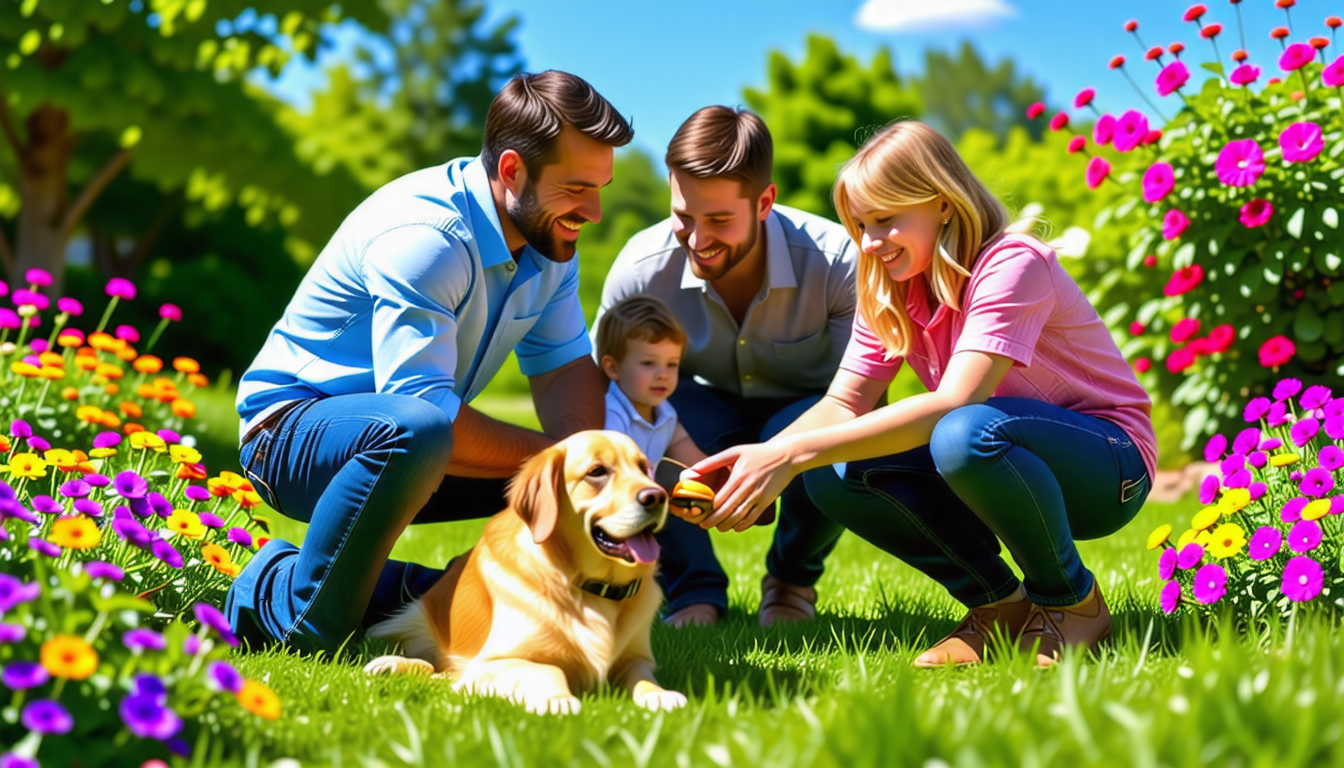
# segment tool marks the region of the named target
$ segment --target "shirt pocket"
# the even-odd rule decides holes
[[[826,330],[794,341],[784,342],[778,341],[772,342],[773,351],[776,358],[783,361],[796,362],[811,362],[820,359],[829,349],[829,335]]]

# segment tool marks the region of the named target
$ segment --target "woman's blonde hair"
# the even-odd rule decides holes
[[[961,292],[983,247],[1003,234],[1008,224],[1008,214],[1002,203],[975,177],[948,140],[935,129],[914,120],[894,123],[867,140],[840,171],[833,193],[834,206],[850,236],[860,244],[862,235],[852,214],[853,207],[871,210],[925,203],[942,196],[951,206],[950,218],[939,233],[929,277],[932,289],[939,302],[959,311]],[[908,355],[914,328],[906,308],[907,284],[893,280],[878,259],[861,254],[858,260],[857,304],[862,317],[884,345],[888,357]]]

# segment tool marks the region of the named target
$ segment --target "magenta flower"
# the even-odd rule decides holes
[[[29,703],[23,708],[20,719],[21,723],[30,731],[44,735],[61,735],[67,733],[73,728],[74,722],[73,718],[65,708],[59,702],[49,699],[38,699]]]
[[[1299,520],[1288,533],[1288,542],[1291,549],[1296,552],[1301,553],[1312,551],[1321,543],[1323,532],[1319,524],[1313,520]]]
[[[18,314],[9,308],[0,308],[0,329],[9,330],[18,330],[22,325],[22,320]]]
[[[1203,546],[1193,542],[1185,545],[1178,553],[1177,566],[1182,570],[1188,570],[1194,567],[1200,563],[1205,553]]]
[[[1227,440],[1225,436],[1219,433],[1211,437],[1207,442],[1203,452],[1204,460],[1211,463],[1219,461],[1227,449]]]
[[[1273,396],[1276,401],[1283,401],[1293,397],[1302,391],[1302,382],[1295,378],[1286,378],[1279,381],[1276,385],[1273,391]]]
[[[133,471],[126,470],[119,473],[113,481],[113,488],[120,497],[127,499],[138,499],[144,497],[149,491],[149,486],[146,480]]]
[[[1295,523],[1301,519],[1301,512],[1311,500],[1303,497],[1295,497],[1284,504],[1280,511],[1280,518],[1283,523]]]
[[[1212,604],[1217,602],[1225,595],[1227,578],[1225,570],[1217,564],[1211,563],[1203,566],[1196,574],[1194,579],[1193,590],[1196,600],[1202,604]]]
[[[52,275],[48,271],[38,268],[30,268],[25,273],[25,282],[36,287],[49,287],[53,281]]]
[[[1288,411],[1287,403],[1280,401],[1273,404],[1267,417],[1266,422],[1271,428],[1280,426],[1287,423],[1293,419]]]
[[[1278,438],[1274,437],[1262,441],[1258,448],[1262,451],[1267,451],[1274,450],[1282,446],[1282,441]]]
[[[1175,611],[1181,602],[1182,592],[1181,585],[1176,581],[1169,581],[1163,586],[1160,597],[1160,604],[1164,614],[1170,615]]]
[[[206,603],[198,603],[193,606],[193,612],[197,620],[209,628],[218,632],[225,641],[232,646],[237,646],[239,642],[225,616],[217,609]]]
[[[1237,452],[1226,457],[1219,462],[1219,469],[1224,478],[1235,472],[1245,468],[1245,454]]]
[[[126,341],[133,344],[140,340],[140,334],[134,327],[127,325],[119,325],[115,330],[114,334],[116,338]]]
[[[141,549],[145,549],[150,546],[151,538],[149,531],[126,511],[124,515],[120,514],[127,507],[118,507],[115,512],[112,527],[114,533],[120,538]]]
[[[224,520],[215,514],[207,512],[203,512],[199,514],[199,519],[202,524],[211,528],[222,528],[224,524]]]
[[[1283,537],[1280,530],[1272,526],[1261,526],[1252,536],[1248,545],[1248,554],[1251,559],[1257,561],[1264,561],[1274,556],[1281,550]]]
[[[34,537],[29,540],[28,545],[30,549],[53,559],[60,557],[63,551],[61,547],[51,542],[41,538]]]
[[[1093,140],[1099,147],[1104,146],[1112,140],[1117,120],[1108,113],[1102,115],[1097,121],[1094,126],[1093,133]]]
[[[1216,475],[1211,474],[1205,477],[1200,486],[1199,493],[1199,499],[1201,504],[1208,505],[1213,503],[1217,498],[1221,487],[1219,479]]]
[[[1318,498],[1326,494],[1336,486],[1332,473],[1328,470],[1318,466],[1307,470],[1299,485],[1300,492],[1314,498]]]
[[[74,500],[73,507],[75,511],[90,517],[100,517],[103,513],[103,508],[101,503],[85,498]]]
[[[1111,170],[1111,164],[1104,158],[1100,156],[1093,156],[1090,160],[1086,168],[1085,177],[1088,188],[1094,190],[1108,177]]]
[[[1290,431],[1290,436],[1294,444],[1299,447],[1303,447],[1313,439],[1319,432],[1319,422],[1313,417],[1308,417],[1299,421],[1293,425]]]
[[[1300,399],[1300,405],[1307,410],[1313,410],[1324,407],[1332,398],[1332,393],[1329,387],[1324,385],[1314,385],[1307,388]]]
[[[1256,198],[1249,201],[1242,206],[1239,213],[1239,222],[1248,228],[1260,227],[1269,222],[1274,212],[1273,204],[1262,198]]]
[[[1324,429],[1328,437],[1334,440],[1344,440],[1344,416],[1329,418],[1325,421]]]
[[[15,419],[10,426],[10,432],[15,438],[26,439],[34,434],[31,426],[25,421],[21,419]]]
[[[1258,481],[1250,483],[1248,489],[1251,501],[1255,501],[1263,497],[1268,491],[1268,487],[1266,483]]]
[[[207,488],[194,485],[189,485],[184,488],[183,492],[186,497],[193,501],[200,502],[209,500],[210,494]]]
[[[1256,469],[1262,469],[1268,462],[1268,455],[1262,451],[1255,451],[1247,455],[1247,463],[1252,467]]]
[[[1321,78],[1324,84],[1331,87],[1338,87],[1344,84],[1344,55],[1342,55],[1333,62],[1325,67],[1322,72]]]
[[[15,691],[31,689],[45,684],[49,679],[49,675],[45,668],[36,662],[22,661],[15,661],[6,665],[0,677],[0,682],[10,689]]]
[[[84,481],[94,488],[101,488],[105,487],[111,483],[111,479],[99,473],[91,473],[84,476]]]
[[[105,292],[109,297],[113,297],[129,301],[134,299],[136,295],[136,288],[132,282],[123,278],[116,277],[109,280],[105,287]]]
[[[182,320],[182,311],[177,305],[166,303],[160,307],[159,314],[161,319],[176,322]]]
[[[164,428],[166,429],[161,429],[156,432],[157,436],[164,440],[167,444],[176,444],[181,442],[181,435],[173,430]]]
[[[88,496],[93,488],[86,482],[81,479],[76,479],[65,482],[59,486],[58,491],[61,495],[67,498],[84,498]]]
[[[1280,68],[1285,71],[1294,71],[1299,69],[1312,61],[1315,56],[1315,50],[1308,44],[1299,42],[1288,45],[1281,55],[1279,62]]]
[[[1080,109],[1089,105],[1093,100],[1095,96],[1095,89],[1088,87],[1081,90],[1076,96],[1074,102],[1074,107]]]
[[[93,443],[93,447],[98,448],[106,448],[118,446],[122,441],[121,435],[115,432],[102,432],[95,436]]]
[[[50,305],[50,299],[44,295],[28,289],[16,289],[11,296],[11,301],[17,306],[21,307],[28,306],[35,307],[40,311],[44,311],[48,309]]]
[[[1229,78],[1231,82],[1237,85],[1245,86],[1255,82],[1261,73],[1261,69],[1257,66],[1246,64],[1242,64],[1233,70]]]
[[[1253,185],[1265,170],[1263,152],[1254,139],[1230,140],[1220,152],[1215,164],[1215,171],[1220,181],[1228,186],[1239,187],[1247,187]]]
[[[1321,591],[1323,584],[1323,569],[1317,561],[1305,556],[1298,556],[1289,560],[1284,569],[1281,589],[1284,595],[1294,602],[1306,602],[1317,596]]]
[[[33,509],[40,513],[48,515],[64,513],[65,509],[64,506],[53,498],[46,495],[39,495],[32,498]]]
[[[161,634],[147,628],[139,627],[123,633],[122,642],[125,647],[134,651],[154,650],[158,651],[166,649],[166,642]]]
[[[21,624],[16,624],[0,623],[0,644],[10,644],[22,641],[26,635],[26,626]]]
[[[1253,480],[1253,476],[1248,469],[1243,468],[1234,471],[1227,476],[1224,481],[1224,485],[1228,488],[1248,488]]]
[[[1178,90],[1189,80],[1190,74],[1188,69],[1183,62],[1177,59],[1164,67],[1157,76],[1155,83],[1156,88],[1159,95],[1165,97]]]
[[[183,651],[190,656],[194,656],[199,652],[200,644],[200,640],[198,636],[194,634],[187,636],[183,642]]]
[[[1158,567],[1159,577],[1164,580],[1170,580],[1174,575],[1176,570],[1178,557],[1176,550],[1172,548],[1164,548],[1159,558]]]
[[[1162,228],[1163,238],[1169,241],[1174,240],[1181,236],[1188,227],[1190,223],[1189,218],[1181,211],[1177,209],[1170,209],[1164,217]],[[1199,275],[1202,279],[1202,268]]]
[[[1244,411],[1244,421],[1249,422],[1255,422],[1264,416],[1270,409],[1271,403],[1267,398],[1261,397],[1257,397],[1248,402]]]
[[[252,547],[253,541],[251,534],[245,529],[238,527],[231,527],[228,532],[227,537],[229,541],[249,549]]]
[[[1308,162],[1316,158],[1323,149],[1324,145],[1321,126],[1313,122],[1296,122],[1287,127],[1280,135],[1279,141],[1285,163]]]
[[[1115,149],[1123,154],[1141,145],[1147,138],[1149,131],[1149,125],[1146,116],[1136,110],[1127,110],[1116,123],[1112,139]]]
[[[236,693],[242,689],[245,679],[230,665],[222,661],[214,661],[209,664],[207,668],[209,680],[217,690]]]
[[[1332,471],[1344,466],[1344,451],[1334,445],[1327,445],[1320,450],[1317,457],[1318,467],[1328,471]]]
[[[1239,432],[1232,444],[1232,449],[1234,453],[1241,454],[1246,454],[1254,450],[1258,447],[1261,436],[1261,430],[1257,427],[1249,427]]]
[[[84,564],[84,571],[93,579],[106,579],[110,581],[120,582],[124,577],[124,571],[120,568],[110,563],[99,561],[89,561]]]
[[[1144,175],[1142,182],[1144,201],[1150,203],[1157,203],[1173,190],[1175,181],[1173,168],[1170,164],[1163,162],[1158,162],[1150,166]]]
[[[66,297],[62,298],[57,301],[57,311],[73,316],[80,316],[83,311],[82,303],[75,299]],[[82,337],[82,333],[78,334]]]

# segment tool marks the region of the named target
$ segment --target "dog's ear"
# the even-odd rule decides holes
[[[535,543],[540,544],[548,539],[555,527],[563,494],[565,451],[560,446],[553,446],[540,452],[527,461],[509,485],[509,504],[528,525]]]

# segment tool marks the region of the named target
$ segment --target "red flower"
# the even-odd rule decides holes
[[[1217,36],[1222,30],[1222,25],[1218,23],[1214,23],[1200,29],[1200,36],[1206,39],[1211,39]]]
[[[1145,54],[1145,59],[1151,61],[1159,59],[1164,52],[1163,48],[1160,46],[1152,46]]]
[[[1262,367],[1270,368],[1285,364],[1293,357],[1296,351],[1294,343],[1285,336],[1280,335],[1272,337],[1264,342],[1258,352],[1259,361]]]
[[[1209,353],[1222,353],[1228,351],[1235,340],[1235,327],[1229,324],[1223,324],[1212,329],[1208,337],[1208,348]]]
[[[1238,49],[1231,54],[1231,58],[1238,63],[1244,62],[1250,55],[1243,49]]]
[[[1183,16],[1183,21],[1189,22],[1199,20],[1207,11],[1207,7],[1203,4],[1195,4],[1186,11]]]
[[[1115,55],[1110,61],[1108,65],[1109,69],[1116,69],[1122,67],[1125,62],[1125,57],[1122,55]]]
[[[1027,119],[1035,119],[1042,115],[1045,111],[1045,105],[1041,102],[1036,102],[1027,107],[1026,114]]]
[[[1309,39],[1309,43],[1314,49],[1318,50],[1326,48],[1330,43],[1328,38],[1321,36],[1315,36]]]
[[[1143,145],[1150,145],[1159,141],[1163,134],[1162,129],[1153,129],[1148,132],[1143,141]]]
[[[1086,145],[1086,139],[1082,136],[1075,136],[1070,141],[1067,148],[1068,154],[1075,154],[1083,150]]]
[[[1145,267],[1151,268],[1156,266],[1157,260],[1155,255],[1150,254],[1145,256],[1143,263]]]
[[[1338,28],[1342,25],[1344,25],[1344,20],[1337,16],[1329,16],[1325,21],[1326,26],[1332,29]]]
[[[1295,0],[1276,0],[1276,7],[1282,9],[1287,9],[1293,7],[1295,4]]]
[[[1290,33],[1290,30],[1286,27],[1279,26],[1272,29],[1270,33],[1271,38],[1280,40],[1287,37]]]
[[[1074,108],[1082,108],[1087,106],[1093,101],[1095,94],[1095,90],[1089,87],[1081,90],[1075,97],[1074,104]]]
[[[1184,45],[1178,41],[1179,42],[1174,42],[1168,46],[1168,50],[1171,54],[1175,55],[1179,55],[1184,49]]]
[[[1193,365],[1196,359],[1195,354],[1187,347],[1182,347],[1172,351],[1168,356],[1166,360],[1166,367],[1172,373],[1181,373]]]
[[[1051,130],[1058,131],[1068,126],[1069,122],[1068,114],[1061,112],[1051,118],[1050,125]]]
[[[1124,25],[1124,31],[1133,33],[1138,27],[1138,22],[1135,20],[1128,20]]]
[[[1146,330],[1146,326],[1140,322],[1136,320],[1129,325],[1129,331],[1131,335],[1137,336],[1142,334]]]
[[[1282,82],[1281,78],[1277,77],[1271,77],[1268,81],[1268,85],[1273,85],[1278,84]]]
[[[1144,357],[1140,357],[1134,363],[1133,367],[1136,372],[1141,374],[1145,373],[1151,369],[1151,359]]]
[[[1194,318],[1186,317],[1177,322],[1173,327],[1170,333],[1170,337],[1173,342],[1179,344],[1186,342],[1199,331],[1201,325],[1199,320]]]
[[[1192,290],[1200,284],[1204,277],[1204,271],[1200,265],[1194,264],[1188,267],[1182,268],[1174,273],[1165,287],[1163,293],[1167,296],[1175,296],[1182,295]]]

